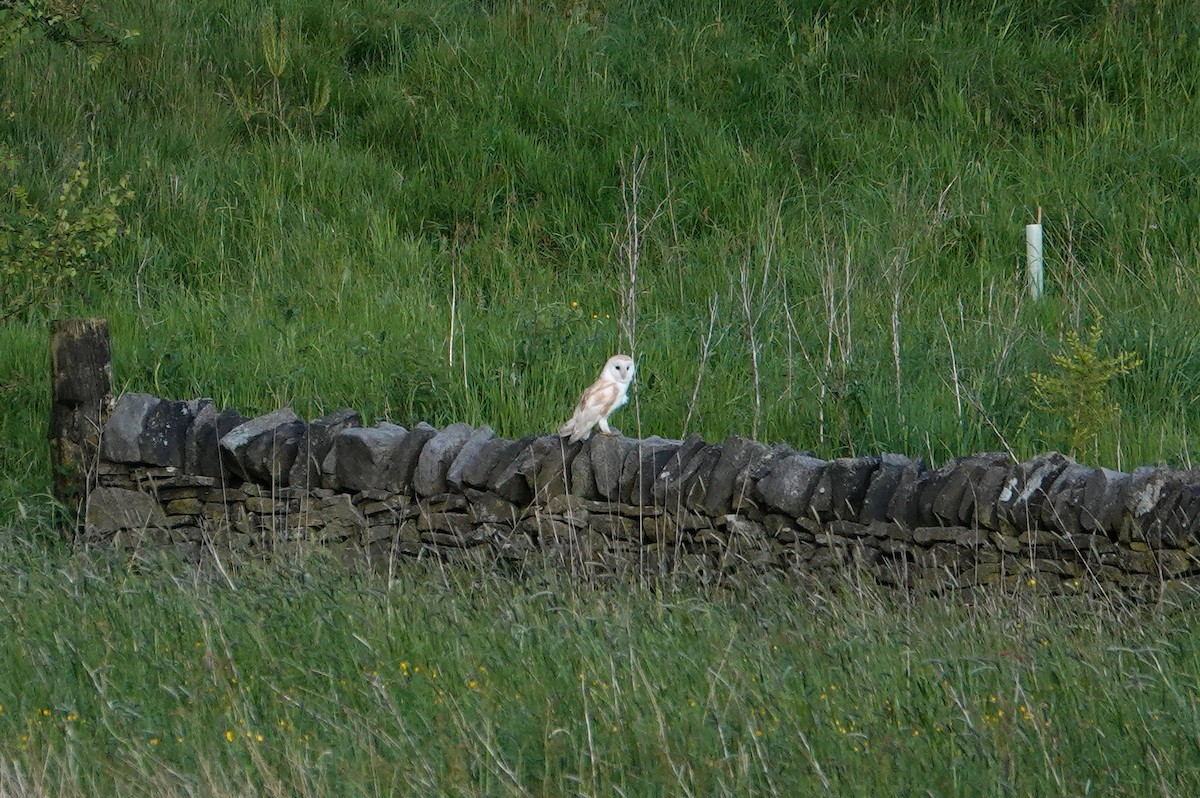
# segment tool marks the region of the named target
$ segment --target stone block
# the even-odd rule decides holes
[[[204,503],[198,498],[180,498],[171,500],[166,503],[166,513],[173,515],[200,515],[203,511]]]
[[[86,534],[90,538],[106,539],[120,530],[155,528],[164,528],[166,517],[161,506],[150,496],[141,492],[116,488],[101,488],[94,489],[89,493],[85,513]]]
[[[1152,548],[1181,548],[1187,545],[1185,541],[1190,535],[1189,531],[1181,528],[1180,519],[1176,517],[1180,502],[1184,497],[1184,485],[1180,472],[1171,472],[1161,491],[1152,511],[1143,516],[1134,520],[1141,532],[1139,539],[1144,541]]]
[[[465,513],[452,513],[438,512],[436,513],[423,513],[417,520],[417,529],[421,532],[427,532],[431,531],[445,533],[452,535],[459,541],[456,545],[464,545],[471,537],[475,525],[471,518]]]
[[[458,493],[444,493],[418,501],[418,505],[426,512],[462,512],[467,510],[469,503],[465,495]]]
[[[1007,522],[1019,531],[1036,528],[1040,522],[1042,509],[1048,497],[1050,488],[1065,469],[1075,463],[1072,459],[1058,452],[1049,452],[1019,465],[1014,469],[1015,485],[1002,490],[998,504],[998,511],[1002,523]]]
[[[308,425],[300,441],[296,457],[287,477],[286,484],[310,489],[321,486],[323,463],[332,451],[335,440],[345,429],[362,428],[362,417],[355,411],[348,408],[317,418]],[[337,469],[335,463],[331,468],[331,474]]]
[[[386,464],[386,482],[390,490],[406,492],[412,489],[414,477],[421,454],[425,447],[439,432],[424,421],[412,428],[391,454]]]
[[[141,452],[141,462],[159,466],[185,467],[186,447],[190,428],[198,414],[205,407],[211,406],[211,400],[202,399],[188,402],[163,400],[156,403],[146,414],[139,437],[139,445]]]
[[[702,506],[708,475],[720,457],[722,448],[718,445],[704,445],[687,459],[681,470],[677,473],[673,471],[667,478],[661,481],[663,488],[663,500],[658,504],[670,512],[678,513],[685,509],[694,511]],[[669,461],[664,470],[675,469],[674,465]],[[683,448],[688,448],[686,443]]]
[[[1080,511],[1080,526],[1085,531],[1106,534],[1115,540],[1124,511],[1126,495],[1131,483],[1131,474],[1115,471],[1104,468],[1097,468],[1091,473],[1084,486]]]
[[[586,500],[600,500],[600,495],[596,487],[594,473],[591,463],[590,453],[587,449],[589,442],[584,442],[584,448],[572,459],[570,479],[570,489],[572,495]]]
[[[1021,533],[1017,539],[1022,544],[1023,550],[1026,554],[1036,549],[1057,551],[1059,547],[1067,542],[1067,538],[1055,531],[1040,529],[1032,529]]]
[[[1055,559],[1035,558],[1032,562],[1032,570],[1038,574],[1049,575],[1071,578],[1077,578],[1085,575],[1085,567],[1080,563]]]
[[[993,545],[1000,551],[1007,554],[1019,554],[1025,552],[1026,548],[1017,537],[997,531],[989,531],[989,539]]]
[[[226,461],[222,459],[219,443],[221,437],[245,422],[245,418],[231,408],[218,413],[211,404],[206,404],[199,409],[188,431],[185,447],[184,469],[187,473],[232,481],[236,478],[226,467]]]
[[[573,463],[584,447],[584,442],[569,443],[565,438],[553,435],[539,437],[531,447],[534,463],[534,467],[528,476],[537,502],[542,502],[568,494],[571,489],[571,478]]]
[[[254,496],[246,498],[245,505],[248,512],[266,515],[282,515],[286,514],[286,504],[279,502],[267,496]]]
[[[798,453],[789,445],[785,443],[775,445],[761,452],[757,450],[752,452],[750,460],[746,467],[735,477],[732,504],[735,511],[745,507],[757,507],[755,486],[757,482],[768,474],[777,463]]]
[[[653,487],[654,503],[660,506],[665,506],[668,487],[673,485],[677,487],[678,483],[691,459],[707,445],[701,435],[693,434],[683,441],[663,466],[655,479]]]
[[[1159,538],[1164,546],[1183,547],[1194,545],[1200,539],[1200,474],[1191,470],[1182,477],[1184,481],[1179,486],[1179,497],[1168,516],[1160,519],[1162,526]]]
[[[642,539],[649,543],[666,544],[672,544],[677,541],[681,530],[677,522],[673,517],[663,516],[642,518],[640,524]]]
[[[863,507],[860,519],[864,523],[888,521],[887,508],[895,491],[899,484],[905,468],[911,463],[910,459],[902,455],[886,453],[880,456],[879,466],[872,476],[863,499]]]
[[[446,480],[448,489],[458,491],[463,489],[465,483],[464,478],[469,468],[480,457],[485,445],[495,438],[492,428],[485,425],[473,431],[455,457],[447,471]]]
[[[971,547],[960,545],[955,542],[943,542],[932,542],[927,547],[914,549],[914,561],[917,566],[923,568],[944,569],[955,575],[963,568],[974,564],[974,553]],[[985,531],[979,534],[987,535]]]
[[[927,517],[921,506],[921,498],[925,480],[930,473],[923,460],[917,459],[904,466],[898,483],[887,506],[887,518],[910,530],[930,523],[931,518]]]
[[[531,475],[536,473],[537,461],[533,446],[539,436],[529,436],[520,440],[512,450],[507,462],[498,466],[489,477],[485,486],[490,491],[519,506],[526,506],[531,502],[533,495]],[[544,439],[556,436],[540,436]],[[543,442],[542,447],[548,445]]]
[[[992,530],[1000,529],[998,510],[999,497],[1009,482],[1015,465],[1013,459],[1006,454],[990,453],[986,460],[979,463],[963,493],[958,515],[962,523],[970,527],[980,527]]]
[[[619,482],[619,499],[622,503],[640,506],[649,506],[654,504],[654,486],[656,479],[673,457],[681,445],[679,441],[668,440],[653,436],[637,442],[627,455]]]
[[[1125,502],[1125,512],[1136,520],[1150,514],[1154,511],[1171,476],[1170,470],[1165,468],[1145,466],[1137,469],[1133,472],[1130,485],[1126,493]]]
[[[826,461],[802,454],[797,454],[779,461],[755,486],[755,493],[763,506],[794,518],[811,517],[810,507],[812,496],[828,465]]]
[[[923,519],[933,524],[957,524],[957,514],[962,492],[965,486],[968,468],[964,467],[969,458],[957,457],[946,462],[941,466],[926,473],[922,479],[919,503],[922,509]]]
[[[589,529],[594,533],[602,536],[606,539],[636,540],[640,538],[640,524],[632,519],[617,515],[596,514],[589,517]]]
[[[991,452],[953,459],[937,470],[924,487],[922,500],[929,508],[929,515],[943,525],[956,525],[969,522],[970,517],[974,515],[976,487],[989,472],[998,470],[1006,473],[1014,465],[1011,457],[1004,453]]]
[[[678,499],[687,510],[711,518],[704,510],[704,504],[711,479],[711,473],[719,460],[722,453],[721,445],[711,445],[706,447],[692,459],[680,482]],[[670,494],[667,499],[671,502],[669,509],[677,507]]]
[[[991,541],[989,532],[985,530],[971,529],[959,526],[937,526],[933,527],[922,527],[912,530],[913,542],[923,545],[933,543],[942,542],[971,547],[990,546]]]
[[[854,538],[872,536],[872,530],[871,526],[852,521],[844,520],[834,520],[823,525],[827,533],[846,538]]]
[[[702,511],[714,518],[729,513],[732,508],[736,481],[741,477],[755,459],[761,460],[769,450],[762,444],[741,436],[733,435],[726,438],[721,447],[721,455],[711,470],[702,507]]]
[[[818,518],[825,520],[841,519],[850,520],[857,519],[861,514],[864,497],[871,478],[882,460],[877,456],[855,458],[838,458],[828,463],[816,485],[810,501],[810,510]]]
[[[245,422],[222,436],[219,443],[222,452],[229,457],[234,473],[243,479],[263,485],[283,485],[295,460],[306,425],[296,415],[290,407],[285,407]]]
[[[359,498],[353,504],[362,515],[370,517],[373,523],[379,523],[380,519],[374,517],[379,516],[387,520],[397,522],[413,516],[417,511],[415,502],[410,496],[401,494],[389,494],[384,491],[385,498]],[[334,494],[335,497],[347,496],[350,494]],[[358,497],[363,497],[364,493],[359,493]]]
[[[147,416],[156,406],[164,401],[149,394],[141,393],[126,393],[119,398],[112,412],[103,427],[101,438],[101,456],[104,460],[121,463],[142,463],[142,453],[140,439]]]
[[[834,460],[826,470],[826,474],[830,477],[834,497],[833,518],[838,519],[856,521],[861,515],[866,492],[882,461],[881,457],[877,455]]]
[[[1081,532],[1066,537],[1063,543],[1063,548],[1074,552],[1084,559],[1095,560],[1117,551],[1116,545],[1105,536],[1101,535]]]
[[[1117,552],[1117,565],[1124,571],[1137,574],[1148,574],[1168,578],[1184,573],[1193,566],[1184,551],[1172,549],[1165,549],[1154,551],[1136,551],[1125,549]]]
[[[515,441],[494,437],[480,444],[477,455],[470,461],[463,465],[460,477],[462,485],[478,489],[486,489],[492,473],[507,466],[523,446],[527,445],[527,441]]]
[[[881,553],[895,560],[911,559],[913,556],[913,550],[910,544],[904,541],[888,538],[880,538],[877,544],[877,548]]]
[[[823,547],[817,548],[807,563],[812,570],[835,569],[841,569],[847,565],[849,558],[848,550],[841,547]]]
[[[615,502],[620,502],[620,481],[626,459],[631,451],[636,448],[637,442],[624,436],[612,435],[596,435],[591,438],[587,448],[597,492],[600,498]]]
[[[378,489],[388,491],[397,491],[399,486],[390,480],[389,466],[396,452],[409,434],[405,428],[386,422],[370,428],[344,428],[335,438],[327,463],[332,460],[336,481],[344,490],[365,490]]]
[[[721,520],[728,532],[733,538],[745,541],[764,542],[768,540],[770,535],[765,525],[748,519],[743,516],[735,514],[727,514]]]
[[[1042,505],[1041,522],[1044,527],[1069,535],[1081,532],[1081,507],[1086,484],[1096,469],[1075,463],[1065,468],[1050,487],[1046,500]]]
[[[413,478],[413,486],[418,496],[432,496],[446,492],[449,467],[475,431],[469,424],[459,423],[449,425],[429,439],[419,454]]]

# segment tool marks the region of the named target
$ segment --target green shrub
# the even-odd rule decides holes
[[[134,195],[127,185],[127,177],[120,178],[115,185],[92,186],[91,167],[87,161],[79,160],[48,208],[41,208],[31,200],[28,188],[13,179],[5,192],[0,210],[0,271],[5,287],[0,297],[0,322],[35,307],[54,306],[60,301],[63,291],[85,275],[97,273],[105,266],[104,253],[123,231],[119,208]],[[10,179],[16,167],[15,159],[0,152],[0,170]]]
[[[1067,451],[1074,457],[1082,459],[1094,453],[1099,433],[1119,423],[1120,407],[1109,401],[1107,389],[1113,379],[1130,373],[1142,364],[1134,352],[1122,351],[1113,357],[1104,357],[1099,349],[1102,330],[1098,320],[1089,328],[1086,342],[1074,331],[1067,332],[1064,343],[1064,352],[1050,356],[1056,370],[1049,374],[1034,372],[1030,374],[1036,400],[1040,408],[1064,420],[1071,432]]]
[[[94,0],[0,0],[0,60],[22,44],[44,37],[54,42],[91,49],[88,58],[89,65],[96,66],[103,57],[103,51],[92,46],[110,47],[137,36],[138,32],[130,30],[120,31],[99,16],[100,4]]]

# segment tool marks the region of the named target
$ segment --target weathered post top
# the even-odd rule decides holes
[[[57,320],[52,323],[50,340],[52,407],[49,438],[55,498],[62,504],[70,530],[76,529],[89,491],[94,485],[102,422],[111,399],[112,385],[111,355],[108,320],[103,318]]]

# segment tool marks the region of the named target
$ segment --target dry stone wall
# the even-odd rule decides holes
[[[99,465],[87,501],[82,533],[91,543],[172,548],[192,557],[207,548],[255,552],[316,543],[377,561],[426,556],[450,561],[517,562],[546,555],[601,572],[628,570],[718,578],[770,569],[833,579],[852,571],[884,585],[924,591],[960,590],[988,585],[1061,591],[1189,585],[1200,572],[1200,473],[1149,467],[1126,473],[1085,466],[1055,452],[1018,464],[1002,453],[958,457],[936,469],[898,454],[825,460],[782,444],[771,446],[734,436],[718,444],[693,436],[681,441],[600,436],[572,445],[551,434],[507,441],[485,426],[405,427],[385,422],[367,428],[351,409],[306,422],[287,407],[251,420],[206,400],[174,401],[131,392],[117,400],[102,429]]]

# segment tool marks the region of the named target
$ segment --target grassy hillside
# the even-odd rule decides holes
[[[935,458],[1008,445],[1019,455],[1068,445],[1070,425],[1031,402],[1029,372],[1048,370],[1065,334],[1103,317],[1102,353],[1134,352],[1144,365],[1109,387],[1122,415],[1085,454],[1099,464],[1190,463],[1200,344],[1196,294],[1199,145],[1191,106],[1200,82],[1200,6],[1193,2],[998,3],[977,11],[927,3],[483,3],[287,2],[264,12],[246,0],[114,3],[102,12],[109,23],[141,33],[120,48],[74,47],[37,39],[0,61],[1,143],[17,163],[11,175],[44,208],[77,159],[90,163],[93,193],[127,175],[134,198],[120,207],[126,233],[97,260],[102,272],[57,294],[49,306],[0,324],[0,462],[5,494],[28,497],[48,484],[44,450],[46,318],[64,314],[105,314],[112,319],[119,386],[180,397],[210,395],[249,414],[289,402],[306,414],[351,405],[375,419],[484,422],[513,437],[552,426],[611,351],[632,350],[641,363],[636,402],[619,425],[638,434],[751,434],[832,455],[886,449]],[[1023,225],[1045,213],[1049,294],[1036,308],[1022,297]]]

